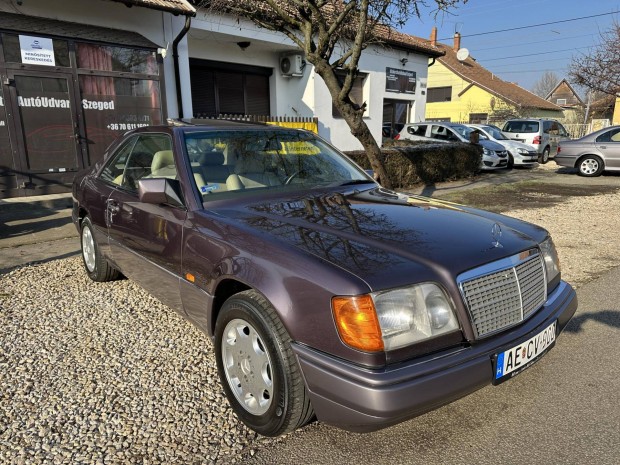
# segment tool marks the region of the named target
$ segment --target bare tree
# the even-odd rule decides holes
[[[451,7],[466,0],[210,0],[199,5],[212,11],[235,15],[248,19],[260,27],[283,34],[304,52],[306,61],[313,65],[316,73],[321,77],[329,91],[334,105],[348,125],[352,133],[363,146],[376,177],[385,187],[392,188],[383,163],[379,146],[363,119],[366,103],[356,103],[349,97],[359,70],[358,66],[362,51],[372,44],[382,44],[389,36],[391,27],[401,26],[413,16],[420,16],[420,7],[427,7],[429,2],[435,8],[434,13],[445,12]]]
[[[574,82],[579,85],[597,91],[616,96],[620,89],[620,47],[617,46],[620,41],[620,25],[615,21],[610,28],[600,34],[600,43],[587,53],[573,58],[570,66],[569,75]]]
[[[550,71],[545,71],[541,77],[535,82],[532,88],[532,93],[533,93],[545,99],[553,89],[557,86],[560,81],[560,79],[554,72]]]

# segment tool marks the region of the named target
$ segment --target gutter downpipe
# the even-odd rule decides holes
[[[436,57],[433,57],[431,62],[428,65],[429,68],[434,65],[436,61]]]
[[[173,59],[175,78],[176,95],[177,99],[178,111],[178,118],[181,119],[183,118],[183,108],[181,91],[181,87],[179,67],[178,45],[188,32],[190,28],[191,24],[191,17],[186,15],[185,19],[185,23],[183,28],[173,41]]]

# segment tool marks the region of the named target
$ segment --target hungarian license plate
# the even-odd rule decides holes
[[[555,343],[556,337],[556,329],[557,321],[553,323],[531,338],[509,349],[494,356],[494,377],[493,384],[499,384],[506,380],[511,378],[527,368],[540,359],[546,352],[552,348]]]

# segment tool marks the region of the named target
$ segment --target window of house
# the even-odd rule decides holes
[[[566,105],[567,103],[567,99],[563,98],[564,99],[558,99],[560,98],[556,99],[556,104],[561,105]]]
[[[364,102],[364,98],[363,93],[365,80],[367,76],[366,74],[359,74],[355,79],[351,90],[349,96],[353,103],[357,105],[362,105]],[[342,118],[340,113],[332,102],[332,116],[335,118]],[[345,72],[337,72],[336,74],[340,81],[343,82],[345,78]]]
[[[442,102],[451,101],[452,89],[451,85],[446,87],[442,87],[428,88],[427,91],[427,103]]]
[[[190,61],[190,75],[194,116],[198,118],[215,117],[222,114],[241,115],[261,115],[268,116],[270,112],[269,76],[273,73],[271,69],[259,67],[217,62],[197,59]]]
[[[391,100],[385,99],[383,103],[383,115],[382,134],[383,140],[394,138],[403,128],[408,121],[412,102],[399,100]]]
[[[472,124],[482,124],[487,122],[488,118],[488,114],[486,113],[470,113],[469,116],[469,123]]]

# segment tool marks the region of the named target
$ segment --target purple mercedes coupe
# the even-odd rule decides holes
[[[217,364],[224,391],[239,419],[262,435],[276,436],[299,428],[314,418],[351,431],[370,431],[398,423],[455,400],[488,384],[499,384],[531,366],[550,349],[578,307],[573,287],[562,281],[556,251],[548,232],[537,226],[494,213],[382,188],[364,171],[323,140],[308,132],[264,125],[214,121],[206,125],[179,124],[138,129],[127,133],[109,148],[104,161],[76,177],[73,188],[73,219],[80,233],[85,272],[95,281],[108,281],[126,275],[204,331],[214,342]]]

